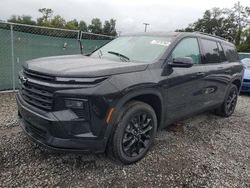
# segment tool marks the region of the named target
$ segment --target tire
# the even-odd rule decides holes
[[[236,85],[232,84],[233,85],[230,85],[226,94],[224,101],[220,107],[215,110],[215,113],[220,116],[224,117],[228,117],[232,115],[233,114],[237,103],[238,95],[238,89]]]
[[[152,107],[145,103],[137,101],[133,101],[126,104],[122,109],[118,117],[117,123],[114,125],[115,129],[112,134],[110,140],[108,147],[108,154],[114,159],[124,164],[131,164],[136,162],[142,159],[146,154],[150,148],[153,142],[157,129],[157,120],[156,115]]]

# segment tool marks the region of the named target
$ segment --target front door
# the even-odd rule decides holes
[[[169,68],[168,82],[167,86],[165,90],[167,98],[166,110],[167,114],[166,117],[167,122],[171,122],[174,121],[198,111],[202,110],[204,107],[204,93],[206,85],[204,79],[206,75],[205,74],[203,69],[203,65],[201,63],[201,58],[200,51],[197,38],[192,37],[190,38],[184,38],[177,44],[168,60],[168,63],[174,60],[174,58],[181,57],[191,57],[193,61],[194,65],[190,68],[186,68],[168,67]]]

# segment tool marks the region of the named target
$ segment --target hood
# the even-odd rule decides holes
[[[33,71],[50,75],[61,77],[96,77],[105,76],[124,73],[129,72],[133,72],[145,70],[147,68],[147,64],[130,62],[122,62],[107,60],[105,59],[93,58],[81,55],[69,55],[65,56],[57,56],[41,58],[32,60],[25,62],[23,66],[27,69]]]
[[[250,69],[248,68],[249,69],[245,69],[244,74],[244,79],[250,79]]]

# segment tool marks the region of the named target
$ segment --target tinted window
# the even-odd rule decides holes
[[[230,62],[238,61],[239,59],[238,54],[234,46],[223,43],[222,42],[222,46],[224,50],[227,60]]]
[[[199,64],[200,62],[200,54],[198,42],[196,38],[185,38],[187,39],[183,39],[175,48],[172,53],[172,58],[183,57],[191,57],[193,59],[193,63],[195,64]]]
[[[220,43],[217,43],[219,51],[220,58],[220,62],[224,62],[227,61],[226,58],[225,54],[222,48]]]
[[[205,59],[205,63],[219,63],[220,61],[219,49],[217,45],[217,42],[209,40],[203,39],[201,39],[201,41],[203,48]]]

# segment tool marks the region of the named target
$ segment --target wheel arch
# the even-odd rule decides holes
[[[164,109],[163,106],[164,106],[163,102],[163,98],[161,94],[158,90],[153,90],[149,89],[151,90],[140,90],[135,92],[129,93],[125,95],[118,101],[115,107],[115,111],[117,112],[126,104],[131,101],[140,101],[145,103],[151,106],[154,110],[156,114],[157,120],[157,124],[158,128],[159,128],[163,120]],[[115,125],[117,117],[119,120],[119,117],[118,117],[114,114],[113,124]]]
[[[232,84],[236,85],[239,92],[240,92],[241,85],[241,81],[242,82],[240,78],[237,78],[233,80],[232,83]]]

